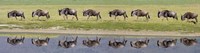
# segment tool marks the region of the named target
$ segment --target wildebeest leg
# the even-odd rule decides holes
[[[21,19],[22,21],[22,16]]]
[[[40,16],[38,16],[38,20],[40,20]]]
[[[78,21],[78,18],[76,14],[75,16]]]
[[[168,17],[166,17],[166,18],[168,22]]]
[[[98,21],[99,18],[98,15],[96,16]]]
[[[115,15],[115,21],[116,19],[117,15],[116,17]]]
[[[162,22],[164,19],[165,18],[162,18]]]
[[[68,19],[68,16],[66,14],[66,19]]]
[[[91,17],[89,16],[88,16],[87,20]]]
[[[147,22],[149,18],[148,17],[147,15],[146,18]]]
[[[124,15],[124,20],[126,20],[126,15]]]
[[[65,17],[66,16],[63,16],[64,20],[66,20]]]
[[[17,21],[17,17],[15,17],[16,19]]]
[[[198,20],[199,19],[195,18],[196,22],[198,22]]]

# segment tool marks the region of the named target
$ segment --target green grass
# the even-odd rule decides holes
[[[200,2],[199,0],[0,0],[0,5],[147,5],[151,4],[158,5],[175,5],[190,4],[199,4]]]
[[[0,10],[1,8],[0,15],[1,20],[0,23],[3,24],[14,24],[19,25],[24,27],[21,29],[48,29],[52,27],[62,26],[64,30],[69,28],[72,29],[84,29],[88,30],[93,29],[115,30],[130,30],[137,31],[144,30],[163,31],[171,31],[190,32],[200,32],[200,23],[197,23],[195,26],[194,24],[183,21],[180,21],[180,15],[185,13],[185,12],[189,11],[200,14],[200,7],[197,6],[200,6],[200,5],[196,4],[196,5],[156,5],[130,5],[132,6],[128,5],[1,5]],[[70,20],[72,16],[69,17],[69,20],[63,20],[62,16],[58,16],[58,14],[57,10],[62,8],[66,7],[67,7],[75,9],[78,11],[78,16],[80,20],[78,21],[74,20]],[[157,12],[158,10],[162,10],[164,9],[168,9],[174,11],[175,11],[178,13],[179,19],[178,21],[171,19],[168,21],[164,20],[163,22],[162,20],[157,18]],[[31,12],[37,9],[41,9],[48,10],[50,13],[51,17],[49,20],[45,21],[36,21],[37,17],[32,18],[31,16]],[[149,12],[151,17],[150,21],[148,22],[145,21],[145,18],[139,18],[139,20],[136,20],[136,17],[132,17],[131,18],[130,13],[133,9],[142,9]],[[128,13],[129,18],[125,22],[122,17],[118,17],[117,21],[116,19],[115,21],[113,17],[112,18],[108,16],[108,11],[112,10],[115,9],[122,9],[127,11]],[[101,12],[102,20],[100,20],[96,21],[96,17],[92,17],[88,20],[85,19],[88,17],[83,17],[82,15],[82,11],[85,9],[94,9]],[[8,19],[6,15],[8,14],[6,13],[14,9],[24,11],[25,13],[26,19],[22,21],[16,20],[13,18]],[[0,29],[5,28],[11,28],[9,27],[0,27]],[[43,20],[47,20],[43,17],[42,18]]]
[[[20,37],[33,38],[47,38],[45,37],[54,38],[59,36],[60,35],[52,34],[0,34],[0,36],[9,37]]]

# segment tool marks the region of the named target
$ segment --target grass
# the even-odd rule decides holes
[[[45,37],[54,38],[59,36],[55,34],[54,34],[0,34],[0,36],[9,37],[20,37],[33,38],[47,38]]]
[[[190,4],[199,4],[200,2],[199,0],[0,0],[0,5],[147,5],[151,4],[158,5],[175,5]]]
[[[54,27],[60,26],[63,27],[64,30],[69,28],[72,29],[84,29],[88,30],[93,29],[115,30],[132,30],[137,31],[144,30],[163,31],[171,31],[190,32],[200,32],[200,25],[198,22],[195,26],[194,24],[183,21],[180,21],[180,15],[185,13],[185,12],[189,11],[200,14],[200,7],[197,6],[200,6],[200,5],[196,4],[197,5],[138,5],[114,5],[1,5],[0,10],[1,8],[0,15],[1,20],[0,23],[3,24],[13,24],[23,26],[22,30],[23,29],[48,29]],[[66,7],[67,7],[75,9],[78,11],[78,16],[80,20],[79,21],[73,20],[71,18],[72,16],[69,17],[69,20],[63,20],[62,16],[58,16],[58,14],[57,10],[62,8]],[[158,10],[162,10],[164,9],[168,9],[174,11],[175,11],[178,13],[179,19],[178,21],[171,19],[169,21],[158,19],[156,15]],[[48,10],[50,13],[51,17],[49,20],[45,21],[36,21],[37,17],[32,18],[31,16],[31,12],[37,9],[41,9]],[[111,19],[108,15],[108,11],[112,10],[115,9],[122,9],[127,11],[129,17],[125,22],[122,17],[118,17],[117,21],[116,19],[115,21],[113,17]],[[136,19],[136,17],[132,17],[131,18],[130,13],[133,9],[142,9],[149,12],[151,17],[150,21],[146,22],[145,19],[146,18],[139,18],[139,20]],[[87,18],[82,16],[82,11],[85,9],[94,9],[101,12],[102,19],[97,21],[95,17],[92,17],[88,20],[85,19]],[[22,21],[16,20],[13,18],[8,19],[6,15],[8,11],[15,10],[15,9],[18,10],[24,11],[25,13],[26,19]],[[0,27],[0,29],[5,28],[10,28],[8,27]],[[46,18],[42,17],[43,20],[46,20]],[[197,7],[192,7],[195,6]]]
[[[68,28],[73,29],[83,29],[87,30],[94,29],[115,30],[128,30],[139,31],[143,30],[162,31],[170,31],[189,32],[200,32],[200,25],[198,22],[196,25],[184,21],[180,21],[180,16],[186,12],[188,12],[188,11],[200,14],[200,1],[196,0],[0,0],[0,15],[1,21],[0,19],[0,24],[7,24],[23,26],[19,28],[24,29],[47,29],[58,28],[63,30],[67,30]],[[57,10],[66,7],[72,8],[77,10],[78,12],[79,21],[74,20],[70,20],[72,16],[69,17],[69,20],[63,20],[62,16],[58,16],[58,14]],[[157,15],[158,10],[164,10],[167,9],[174,11],[178,13],[179,19],[178,21],[171,19],[169,21],[158,19],[156,13]],[[135,9],[141,9],[150,12],[151,19],[147,22],[146,23],[145,18],[141,18],[138,20],[136,20],[136,17],[132,17],[130,16],[130,12]],[[41,21],[35,20],[38,18],[36,17],[32,18],[31,16],[31,12],[35,10],[37,9],[41,9],[48,10],[50,13],[51,17],[48,21],[43,16],[42,19],[47,21]],[[129,17],[125,22],[122,17],[118,17],[117,21],[116,19],[115,21],[113,17],[111,19],[108,15],[108,11],[115,9],[122,9],[127,11]],[[82,11],[86,9],[93,9],[101,12],[102,20],[98,20],[97,22],[95,17],[91,17],[89,21],[85,19],[87,18],[82,16]],[[20,10],[25,12],[25,15],[26,19],[22,21],[16,20],[13,18],[8,19],[7,17],[7,13],[12,10]],[[0,28],[1,29],[5,29],[3,28],[10,29],[14,28],[16,27],[4,26]]]

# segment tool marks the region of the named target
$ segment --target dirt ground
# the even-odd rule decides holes
[[[164,32],[150,31],[134,31],[120,30],[111,31],[109,30],[82,30],[78,29],[80,30],[76,29],[61,30],[51,29],[33,29],[35,30],[31,29],[29,30],[21,29],[2,29],[1,28],[0,33],[30,33],[35,34],[33,33],[42,34],[85,34],[85,35],[89,34],[93,34],[106,35],[129,35],[138,36],[136,35],[142,36],[140,35],[149,36],[200,36],[200,33],[190,33],[176,32]]]

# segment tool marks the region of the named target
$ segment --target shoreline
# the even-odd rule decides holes
[[[5,34],[12,34],[10,33],[15,34],[74,34],[89,35],[123,35],[138,36],[200,36],[200,33],[189,33],[173,32],[169,32],[153,31],[135,31],[121,30],[117,30],[113,31],[109,30],[85,30],[71,29],[65,30],[49,29],[27,29],[29,30],[25,29],[2,29],[1,28],[0,33]]]

